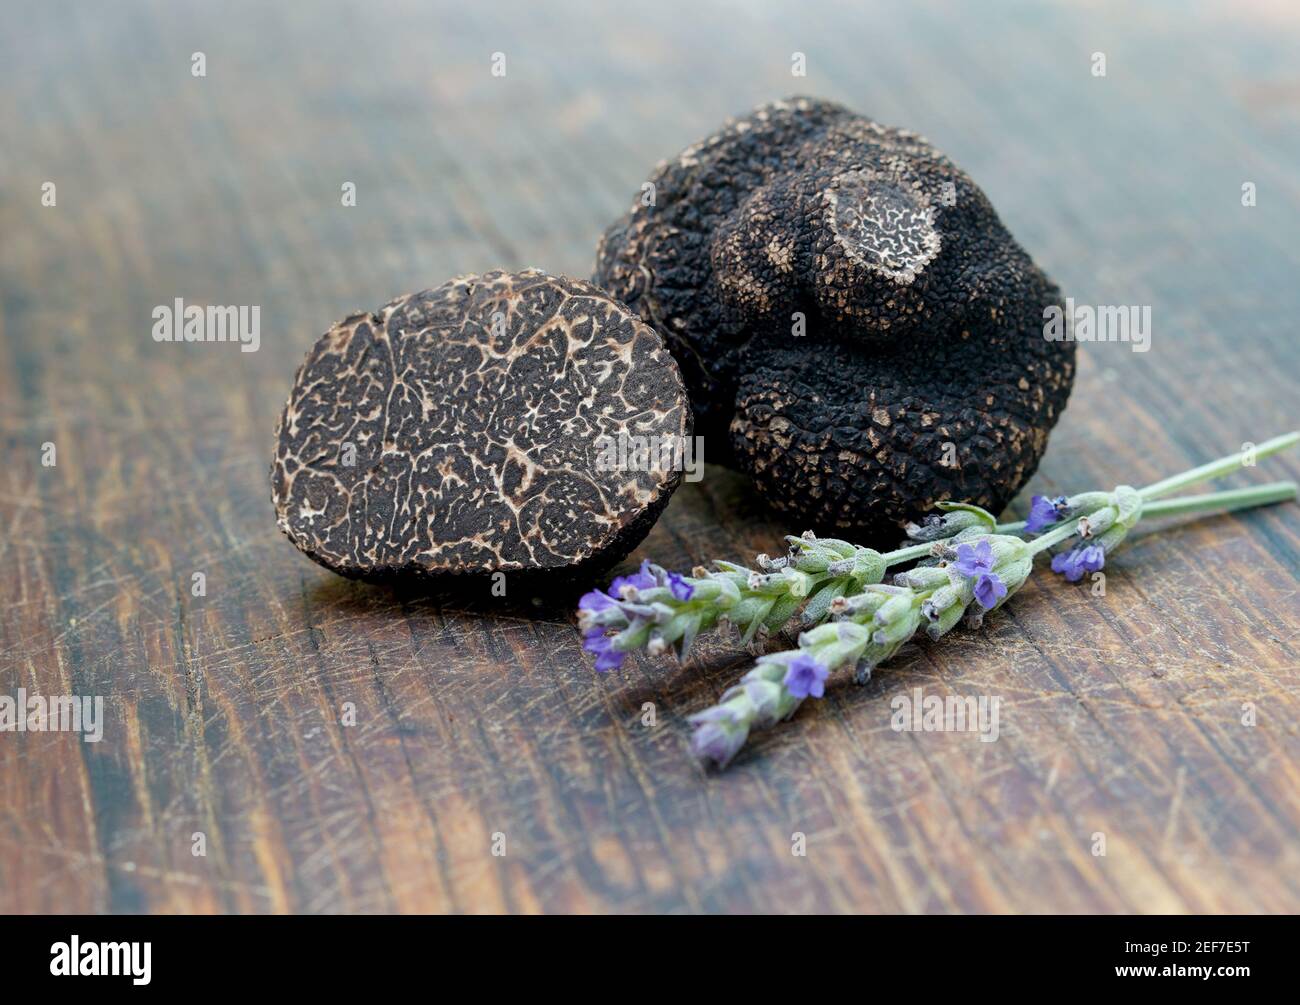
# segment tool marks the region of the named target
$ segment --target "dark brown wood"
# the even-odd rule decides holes
[[[935,645],[910,646],[865,689],[846,684],[753,744],[725,775],[705,775],[687,757],[685,716],[708,705],[747,665],[733,645],[709,638],[689,667],[634,657],[620,674],[596,677],[570,618],[572,598],[417,597],[344,581],[307,561],[275,529],[267,478],[275,419],[303,354],[334,320],[463,272],[534,266],[585,278],[601,231],[627,207],[652,164],[760,101],[802,91],[926,134],[980,183],[1020,241],[1077,302],[1152,306],[1153,347],[1083,346],[1075,394],[1032,487],[1043,492],[1154,478],[1297,425],[1300,114],[1293,83],[1300,19],[1287,4],[1196,6],[658,4],[634,13],[613,5],[181,5],[159,2],[29,6],[0,38],[0,690],[105,696],[105,737],[0,733],[0,910],[15,912],[766,911],[1294,911],[1300,908],[1300,662],[1297,655],[1300,507],[1293,505],[1144,532],[1110,563],[1105,598],[1038,573],[1005,614]],[[680,491],[639,552],[673,568],[776,549],[783,531],[736,475],[714,468]],[[1003,697],[1000,739],[890,730],[890,698],[912,690]],[[154,342],[150,311],[179,297],[189,303],[260,305],[261,349]],[[1231,481],[1300,476],[1294,455]],[[806,53],[807,78],[791,78],[793,52]],[[193,51],[205,52],[207,76],[191,76]],[[340,205],[343,183],[356,183],[356,207]],[[493,52],[506,53],[506,77],[491,75]],[[1241,205],[1244,182],[1257,185],[1257,207]],[[791,855],[792,833],[806,834],[807,856]]]

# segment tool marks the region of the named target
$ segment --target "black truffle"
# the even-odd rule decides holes
[[[727,460],[749,473],[768,502],[803,527],[850,530],[871,539],[883,538],[943,499],[963,500],[999,511],[1032,474],[1070,392],[1075,345],[1043,336],[1043,308],[1060,302],[1059,292],[1005,229],[986,197],[963,172],[916,134],[883,126],[830,102],[800,98],[761,107],[656,169],[649,192],[600,241],[594,281],[654,324],[681,365],[712,460]]]
[[[314,560],[343,575],[363,578],[487,574],[499,571],[530,573],[589,573],[619,561],[643,539],[679,482],[681,473],[632,450],[618,454],[608,445],[635,437],[685,438],[690,433],[691,413],[678,369],[656,333],[625,307],[585,282],[530,271],[460,277],[432,290],[396,299],[376,313],[350,316],[323,335],[300,368],[277,429],[277,450],[270,477],[278,524],[294,544]],[[620,456],[645,463],[612,464]]]

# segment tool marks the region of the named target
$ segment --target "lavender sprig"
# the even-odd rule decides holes
[[[825,621],[835,600],[882,580],[888,568],[927,556],[931,542],[963,530],[1002,531],[991,514],[973,505],[941,503],[947,515],[929,521],[925,530],[917,530],[921,542],[883,553],[838,539],[817,537],[811,532],[787,537],[788,554],[775,558],[759,554],[756,569],[718,560],[713,571],[698,567],[687,577],[645,560],[637,573],[615,579],[607,591],[591,590],[580,599],[578,617],[585,649],[596,656],[595,668],[602,672],[620,667],[627,653],[643,649],[656,656],[670,650],[683,661],[698,635],[724,624],[735,626],[742,645],[760,650],[769,636],[787,626],[799,612],[799,627],[809,628]]]
[[[768,635],[784,627],[802,606],[802,625],[812,625],[824,620],[834,599],[880,581],[889,566],[918,558],[927,551],[927,546],[913,546],[885,554],[836,539],[818,538],[809,532],[800,537],[787,536],[788,554],[778,557],[758,556],[756,570],[720,560],[713,571],[698,567],[687,577],[645,561],[635,575],[615,579],[608,591],[590,591],[579,602],[579,626],[584,635],[584,647],[597,656],[596,669],[602,671],[619,667],[628,652],[643,649],[655,656],[671,649],[683,660],[698,634],[726,622],[739,630],[742,644],[762,646]]]
[[[1079,518],[1075,527],[1080,541],[1070,550],[1056,555],[1051,559],[1051,569],[1074,583],[1086,574],[1098,571],[1104,567],[1106,554],[1117,548],[1131,530],[1142,519],[1145,501],[1139,491],[1129,486],[1119,486],[1099,505],[1089,508]]]
[[[940,503],[943,514],[928,518],[924,525],[909,525],[908,532],[922,542],[884,554],[837,539],[817,539],[811,532],[788,538],[789,554],[775,559],[760,554],[757,570],[718,560],[715,571],[698,568],[686,577],[644,560],[638,573],[616,578],[607,591],[592,590],[579,600],[579,625],[584,637],[584,648],[596,657],[595,668],[602,672],[620,667],[628,652],[643,649],[656,656],[671,648],[679,660],[684,659],[698,634],[726,623],[738,629],[742,645],[760,648],[769,636],[787,626],[801,606],[800,627],[807,628],[825,622],[835,600],[882,580],[887,568],[927,556],[933,543],[982,531],[1003,534],[1029,530],[1031,521],[998,525],[990,513],[973,505]],[[1128,527],[1115,527],[1116,519],[1133,520],[1132,490],[1121,487],[1113,492],[1090,492],[1074,496],[1052,509],[1089,519],[1078,547],[1053,559],[1053,568],[1073,581],[1104,566],[1105,553],[1119,544]],[[1150,517],[1215,509],[1223,511],[1277,501],[1264,495],[1289,483],[1146,503],[1144,489],[1140,514]],[[1286,437],[1259,446],[1261,451]]]
[[[1050,568],[1073,583],[1104,568],[1107,554],[1115,550],[1141,518],[1173,512],[1188,513],[1211,509],[1234,509],[1244,505],[1258,505],[1286,498],[1287,483],[1283,483],[1198,497],[1158,501],[1174,492],[1237,471],[1249,458],[1256,460],[1278,452],[1300,442],[1300,432],[1291,432],[1136,490],[1129,486],[1119,486],[1110,493],[1087,493],[1064,500],[1034,496],[1025,530],[1031,533],[1051,525],[1050,516],[1059,520],[1078,515],[1078,541],[1068,550],[1053,556]]]
[[[1293,432],[1138,490],[1126,486],[1068,497],[1034,497],[1028,520],[999,526],[989,512],[970,504],[940,503],[941,513],[907,529],[916,544],[883,554],[841,540],[789,536],[789,554],[774,560],[760,554],[757,570],[719,561],[714,572],[698,567],[689,578],[644,561],[637,574],[616,578],[607,592],[593,591],[581,598],[579,618],[586,648],[595,654],[598,672],[620,667],[629,651],[644,648],[654,656],[670,647],[683,659],[698,633],[726,621],[738,627],[744,643],[761,645],[766,635],[786,625],[802,605],[804,631],[797,650],[766,655],[713,707],[690,718],[697,729],[691,745],[702,758],[725,766],[752,730],[791,716],[806,697],[821,697],[830,671],[851,662],[859,683],[925,625],[927,633],[936,640],[962,620],[978,626],[985,612],[997,608],[1024,584],[1036,555],[1078,534],[1079,543],[1053,559],[1052,568],[1073,581],[1104,566],[1105,557],[1143,517],[1243,508],[1296,497],[1294,482],[1167,500],[1159,497],[1233,471],[1251,455],[1258,459],[1300,442],[1300,432]],[[918,567],[895,576],[892,586],[881,582],[888,567],[921,558]],[[1009,534],[1046,531],[1028,543]]]
[[[937,541],[931,546],[937,562],[895,575],[893,585],[871,584],[856,594],[835,599],[831,606],[831,620],[799,635],[797,650],[765,655],[718,704],[687,719],[695,728],[690,747],[698,758],[724,768],[754,729],[767,727],[794,714],[805,698],[821,696],[804,685],[807,680],[823,682],[838,668],[853,667],[855,682],[866,683],[876,666],[890,658],[924,626],[929,637],[938,640],[964,618],[978,625],[986,611],[998,608],[1027,580],[1036,553],[1050,546],[1052,534],[1031,543],[1008,535],[985,534],[970,526],[951,541]],[[1066,527],[1058,539],[1073,531]]]
[[[981,508],[965,504],[939,503],[942,513],[930,516],[922,525],[909,524],[906,529],[909,537],[920,542],[947,539],[960,532],[980,527],[1005,533],[1023,530],[1026,534],[1038,534],[1076,518],[1079,540],[1069,549],[1053,557],[1050,568],[1073,583],[1104,568],[1106,555],[1117,547],[1142,517],[1190,512],[1208,508],[1225,510],[1267,501],[1254,490],[1206,495],[1190,508],[1188,498],[1160,501],[1162,497],[1190,486],[1231,473],[1245,464],[1248,457],[1255,461],[1300,443],[1300,432],[1290,432],[1138,490],[1122,485],[1109,492],[1091,491],[1071,496],[1032,496],[1029,516],[1023,523],[994,526],[994,517]],[[1276,486],[1264,486],[1264,493]]]
[[[698,758],[722,768],[736,755],[753,729],[766,728],[793,715],[807,697],[821,697],[826,679],[836,670],[851,666],[855,683],[867,683],[875,667],[890,658],[923,627],[930,639],[937,641],[964,620],[969,627],[979,627],[985,614],[1002,606],[1027,580],[1036,557],[1077,534],[1113,550],[1143,517],[1231,509],[1295,499],[1296,483],[1282,482],[1253,488],[1198,496],[1144,507],[1141,494],[1125,486],[1108,495],[1110,499],[1073,523],[1064,523],[1028,542],[1009,535],[986,533],[973,523],[949,539],[932,542],[932,561],[895,575],[891,585],[869,584],[858,593],[833,600],[829,621],[799,635],[797,650],[764,655],[716,705],[687,719],[694,727],[690,748]]]

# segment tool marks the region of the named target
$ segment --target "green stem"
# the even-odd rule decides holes
[[[890,566],[930,555],[933,543],[923,543],[896,550],[882,555],[886,565]]]
[[[1143,508],[1141,519],[1164,516],[1173,516],[1210,511],[1228,511],[1296,499],[1297,485],[1293,482],[1276,482],[1248,488],[1223,491],[1154,502]],[[1031,553],[1036,554],[1072,536],[1077,530],[1077,521],[1068,522],[1031,541]]]
[[[1075,535],[1078,531],[1078,521],[1068,520],[1063,524],[1034,539],[1029,542],[1029,554],[1035,555]]]
[[[1174,499],[1155,500],[1145,505],[1143,511],[1143,519],[1217,510],[1228,511],[1295,499],[1297,495],[1296,483],[1287,481],[1269,483],[1255,487],[1220,491]],[[1000,534],[1014,534],[1022,532],[1026,525],[1025,520],[1013,523],[999,524],[992,532]]]
[[[1229,511],[1293,500],[1297,497],[1297,483],[1289,481],[1282,481],[1252,487],[1153,501],[1143,507],[1142,519],[1165,516],[1173,516],[1210,511]]]
[[[1288,448],[1300,442],[1300,431],[1292,431],[1259,444],[1250,451],[1243,450],[1154,483],[1140,490],[1144,499],[1153,499],[1170,494],[1183,488],[1229,474],[1242,466],[1242,462],[1250,452],[1255,459],[1260,459]]]
[[[1247,488],[1226,490],[1172,499],[1154,500],[1144,505],[1143,518],[1167,517],[1207,511],[1229,511],[1292,500],[1297,497],[1297,486],[1295,482],[1283,481]],[[882,554],[886,564],[890,566],[931,555],[932,543],[922,543]],[[1261,444],[1257,449],[1262,455],[1266,447],[1273,453],[1300,439],[1300,433],[1293,433]],[[991,534],[1015,534],[1024,531],[1025,520],[995,526]],[[1074,527],[1075,521],[1069,521],[1063,526]],[[1230,458],[1213,464],[1221,465]]]

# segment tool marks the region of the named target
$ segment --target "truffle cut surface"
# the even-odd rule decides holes
[[[636,451],[613,452],[608,444],[689,436],[692,416],[678,369],[656,333],[629,310],[586,282],[528,271],[459,277],[436,289],[398,298],[376,313],[358,314],[337,323],[318,341],[299,371],[279,423],[271,480],[278,525],[298,548],[336,573],[358,577],[485,574],[497,571],[552,571],[604,566],[623,558],[645,536],[682,476],[653,463],[611,463],[611,458],[637,459]]]

